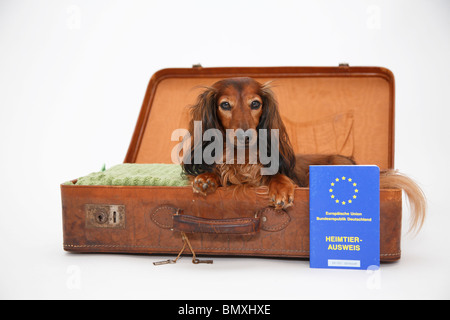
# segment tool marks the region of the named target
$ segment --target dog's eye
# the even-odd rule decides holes
[[[255,100],[251,102],[251,108],[254,109],[258,109],[261,105],[261,103],[259,101]]]
[[[231,110],[231,104],[230,106],[229,102],[222,102],[220,105],[220,107],[224,110]]]

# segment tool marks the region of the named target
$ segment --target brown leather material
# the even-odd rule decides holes
[[[225,234],[251,234],[259,231],[260,221],[258,218],[243,218],[221,219],[209,219],[181,214],[173,215],[173,230],[188,233],[202,233]]]
[[[179,209],[195,217],[207,219],[221,219],[254,218],[256,214],[261,221],[260,231],[252,234],[227,234],[193,233],[189,235],[189,239],[196,253],[204,255],[257,256],[304,258],[309,258],[309,190],[305,188],[296,188],[294,205],[286,209],[285,213],[289,218],[289,222],[285,224],[287,217],[276,217],[276,212],[267,211],[268,195],[261,195],[263,187],[253,191],[249,190],[245,196],[234,193],[229,189],[221,188],[206,198],[200,195],[194,195],[191,187],[78,186],[74,185],[61,185],[63,216],[64,249],[68,251],[81,252],[110,252],[164,254],[178,254],[183,244],[180,232],[172,229],[171,218]],[[393,261],[400,259],[402,192],[395,189],[382,189],[380,193],[380,261]],[[87,208],[86,204],[117,205],[123,206],[124,228],[107,228],[103,226],[86,228]],[[263,217],[267,215],[267,223],[273,223],[264,227]],[[275,216],[279,221],[268,221]],[[280,230],[266,230],[273,228]]]
[[[277,210],[272,207],[266,207],[259,211],[255,214],[255,218],[258,218],[261,229],[266,231],[270,231],[274,232],[279,231],[285,228],[291,220],[289,214],[284,210]],[[173,229],[174,227],[173,220],[174,222],[173,216],[178,214],[182,209],[171,206],[166,205],[162,205],[156,208],[155,208],[151,216],[151,220],[158,226],[165,229]],[[254,224],[257,222],[253,221],[257,219],[252,219]],[[250,221],[245,220],[246,223],[250,223]],[[179,230],[187,232],[189,232],[185,230]],[[253,233],[253,230],[248,231]]]
[[[181,209],[166,205],[162,205],[154,209],[151,215],[151,220],[159,227],[165,229],[172,229],[173,227],[173,215],[177,214],[177,212]]]
[[[276,210],[271,207],[267,207],[259,211],[256,215],[262,220],[261,225],[262,230],[267,231],[274,232],[283,230],[290,223],[291,219],[288,213],[284,210]]]

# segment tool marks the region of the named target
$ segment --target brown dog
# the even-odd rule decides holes
[[[270,154],[272,144],[271,135],[272,129],[277,129],[278,139],[278,166],[275,174],[269,175],[261,175],[261,169],[267,166],[260,162],[250,163],[249,154],[245,153],[245,161],[240,163],[236,159],[235,151],[233,161],[224,158],[229,155],[229,150],[223,150],[224,160],[220,163],[191,163],[183,162],[184,173],[191,179],[194,192],[206,195],[213,192],[220,186],[241,185],[257,187],[268,185],[270,204],[278,209],[285,208],[293,205],[295,186],[307,187],[309,183],[309,165],[355,165],[354,161],[350,158],[338,155],[295,155],[284,125],[281,119],[276,101],[269,85],[263,85],[253,79],[244,77],[225,79],[217,82],[200,94],[196,103],[191,109],[190,134],[194,136],[194,121],[201,121],[202,134],[209,129],[219,129],[224,139],[233,142],[236,148],[239,144],[245,148],[249,149],[249,144],[242,132],[253,132],[255,136],[247,136],[248,140],[254,138],[258,141],[263,138],[258,134],[260,129],[266,129],[268,134],[265,138],[266,154]],[[426,205],[425,198],[419,187],[410,179],[394,171],[390,170],[381,173],[380,180],[380,187],[385,188],[395,187],[403,189],[408,197],[413,211],[413,227],[420,227],[423,223]],[[211,141],[204,141],[191,144],[190,160],[194,157],[195,153],[208,147]],[[235,136],[230,136],[229,131],[235,132]],[[262,153],[260,148],[257,153]],[[234,131],[239,129],[243,131]]]

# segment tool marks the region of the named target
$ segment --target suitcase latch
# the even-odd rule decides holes
[[[85,204],[86,220],[86,228],[112,228],[125,229],[125,205],[116,205],[94,204]]]

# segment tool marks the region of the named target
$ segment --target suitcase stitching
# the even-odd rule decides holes
[[[150,246],[128,245],[80,245],[68,244],[64,244],[64,247],[79,248],[93,248],[97,247],[114,248],[155,248],[172,249],[176,249],[179,247],[156,246]],[[247,250],[241,249],[219,248],[200,248],[203,250],[226,250],[243,251]],[[309,253],[309,250],[295,250],[284,249],[280,250],[276,250],[275,253],[280,251],[285,252],[300,252]],[[380,256],[397,256],[401,254],[401,251],[396,253],[381,253]],[[273,251],[270,249],[250,249],[257,251]]]
[[[64,244],[64,247],[79,248],[96,248],[100,247],[109,248],[153,248],[174,249],[178,249],[178,247],[155,246],[150,246],[128,245],[80,245],[68,244]],[[239,248],[241,249],[235,248],[237,249],[231,248],[199,248],[202,250],[225,250],[230,251],[228,250],[239,251],[246,251],[250,250],[259,251],[275,251],[273,250],[269,249],[245,249]],[[309,250],[297,250],[287,249],[284,249],[280,250],[275,250],[276,251],[275,252],[281,251],[286,252],[309,252]]]

